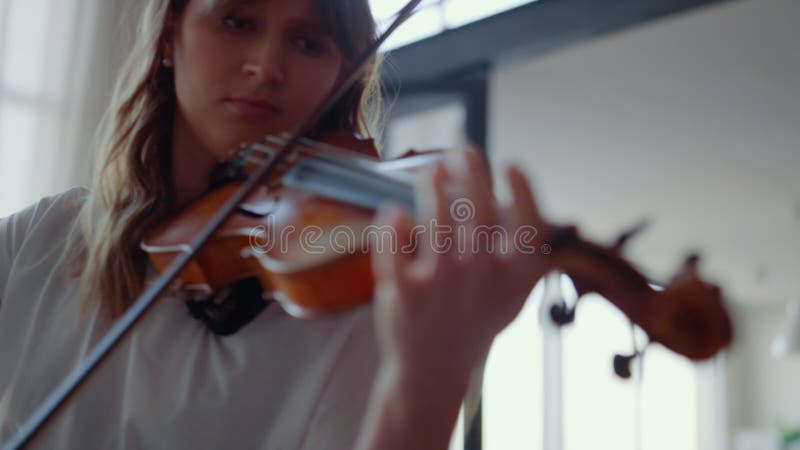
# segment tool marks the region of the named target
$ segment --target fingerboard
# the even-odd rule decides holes
[[[306,158],[299,161],[283,178],[284,185],[294,188],[305,190],[322,196],[373,210],[388,201],[399,203],[416,216],[416,210],[414,198],[414,190],[408,173],[387,173],[390,166],[382,166],[382,162],[359,159],[353,160],[331,155],[318,155],[313,158]]]

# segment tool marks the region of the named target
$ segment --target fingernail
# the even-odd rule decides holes
[[[376,209],[376,213],[375,216],[380,219],[381,222],[389,221],[393,216],[397,214],[397,210],[398,206],[393,202],[381,202]]]
[[[465,166],[464,156],[463,151],[454,150],[447,153],[444,159],[444,163],[447,169],[452,172],[461,172]]]

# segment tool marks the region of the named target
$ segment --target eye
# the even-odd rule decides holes
[[[326,51],[326,47],[322,40],[318,39],[303,37],[295,39],[295,42],[301,50],[309,54],[314,55],[321,55]]]
[[[223,25],[230,30],[239,32],[252,30],[256,27],[254,21],[246,18],[244,18],[232,13],[228,13],[222,20]]]

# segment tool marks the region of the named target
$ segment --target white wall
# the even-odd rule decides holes
[[[691,249],[702,252],[702,273],[721,284],[731,304],[737,331],[735,344],[728,356],[727,384],[730,432],[747,427],[772,427],[778,416],[800,427],[800,362],[776,360],[769,356],[769,340],[777,332],[783,316],[783,305],[800,291],[800,124],[800,4],[797,0],[741,0],[720,4],[622,32],[543,57],[500,61],[491,79],[489,150],[499,176],[500,162],[511,159],[524,166],[533,179],[544,211],[556,221],[576,221],[588,236],[609,242],[620,230],[648,216],[652,226],[629,246],[627,254],[656,279],[667,279]]]
[[[493,73],[491,101],[490,151],[496,161],[512,157],[527,166],[539,189],[543,205],[554,218],[579,221],[591,236],[610,239],[617,232],[644,217],[652,218],[652,227],[630,246],[630,254],[661,279],[670,275],[689,249],[700,249],[706,259],[705,271],[723,283],[730,298],[782,302],[797,291],[800,268],[800,176],[800,40],[800,2],[793,0],[753,0],[730,2],[601,39],[538,59],[506,62]]]

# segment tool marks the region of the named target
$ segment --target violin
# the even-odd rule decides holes
[[[373,142],[338,132],[317,141],[301,140],[283,164],[243,201],[176,279],[176,290],[193,295],[211,295],[240,280],[251,277],[258,281],[266,297],[276,300],[291,315],[301,318],[339,312],[371,301],[374,287],[370,263],[371,243],[369,232],[375,210],[385,201],[398,202],[414,212],[413,173],[440,160],[443,152],[409,152],[399,159],[379,161]],[[711,357],[731,342],[733,330],[718,287],[702,280],[697,273],[699,257],[691,255],[673,279],[658,289],[620,254],[626,242],[639,231],[638,227],[623,233],[610,247],[583,240],[576,227],[545,224],[540,234],[547,237],[547,254],[540,255],[549,267],[569,275],[580,297],[594,291],[612,303],[655,342],[696,361]],[[199,199],[148,235],[141,245],[157,268],[163,270],[188,247],[210,215],[240,187],[235,180]],[[262,144],[252,144],[240,152],[234,165],[241,168],[243,177],[274,154],[282,139],[271,137]],[[557,321],[568,322],[574,312],[555,307],[550,313]]]

